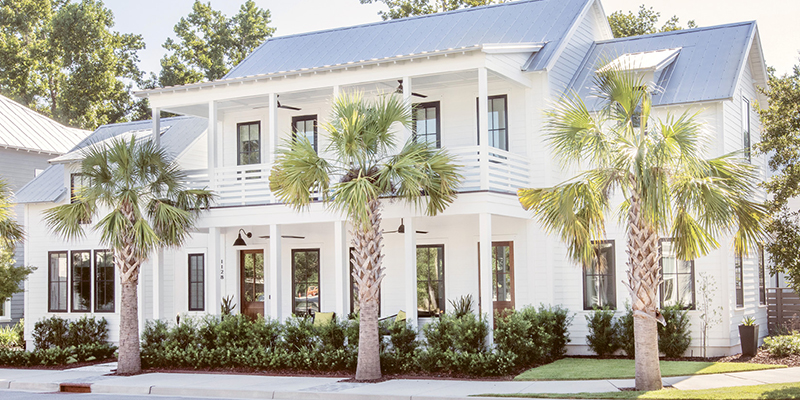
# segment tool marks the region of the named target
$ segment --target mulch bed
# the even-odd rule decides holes
[[[742,362],[763,364],[776,365],[785,365],[791,367],[800,366],[800,355],[791,355],[784,357],[774,357],[767,351],[762,349],[754,356],[744,356],[740,354],[721,358],[715,361],[726,362]]]
[[[88,366],[113,362],[117,361],[116,357],[103,360],[98,360],[87,362],[78,362],[70,364],[62,365],[44,365],[24,366],[20,366],[0,365],[0,369],[23,369],[66,370]]]

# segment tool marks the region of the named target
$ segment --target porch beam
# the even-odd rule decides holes
[[[269,151],[269,162],[274,164],[277,153],[278,143],[278,128],[277,97],[277,93],[269,93],[269,131],[268,129],[270,146]]]
[[[489,136],[488,131],[489,127],[488,120],[488,72],[486,67],[478,67],[478,103],[479,137],[479,149],[480,155],[479,159],[480,171],[480,190],[489,190],[489,161],[488,157],[489,141]]]
[[[403,101],[408,107],[410,115],[413,115],[412,98],[412,81],[410,76],[403,76]],[[412,136],[412,128],[403,128],[403,139],[399,145],[398,151],[405,145]]]
[[[269,285],[270,289],[268,298],[270,306],[270,317],[281,322],[283,321],[282,311],[281,274],[282,265],[281,246],[281,225],[273,224],[270,227],[269,277]]]
[[[493,342],[493,299],[492,276],[492,215],[488,213],[481,213],[479,216],[479,283],[479,313],[481,316],[486,315],[489,322],[489,329],[487,337],[487,342],[490,346]]]
[[[208,251],[208,256],[205,268],[205,277],[207,289],[205,303],[207,312],[212,315],[220,315],[220,281],[217,269],[221,259],[220,245],[221,237],[221,228],[213,227],[209,228]]]
[[[216,160],[216,146],[217,108],[216,101],[212,100],[208,102],[208,111],[209,115],[208,117],[207,140],[207,165],[209,180],[209,185],[211,189],[215,189],[215,180],[214,171],[217,165]]]
[[[404,270],[405,290],[406,295],[405,302],[406,321],[411,323],[412,327],[416,327],[418,322],[418,318],[417,279],[416,235],[416,229],[413,217],[408,217],[404,218],[405,227],[404,242],[405,272]]]
[[[151,261],[153,272],[153,283],[152,287],[153,293],[153,304],[152,317],[155,321],[160,319],[160,295],[161,287],[160,283],[161,279],[161,265],[163,257],[163,250],[161,249],[155,251]]]
[[[345,318],[349,310],[349,301],[351,301],[349,294],[349,277],[350,273],[349,268],[349,253],[347,244],[346,225],[346,221],[337,219],[334,223],[334,266],[335,286],[334,290],[335,300],[335,305],[334,310],[339,318]]]
[[[156,107],[152,107],[152,132],[151,139],[157,148],[161,146],[160,135],[160,109]]]
[[[486,64],[488,69],[498,74],[499,76],[526,88],[532,88],[532,83],[530,79],[521,69],[517,69],[507,64],[505,64],[496,60],[491,57],[487,57]]]

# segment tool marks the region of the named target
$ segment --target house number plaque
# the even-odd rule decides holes
[[[220,260],[220,280],[224,280],[224,260]]]

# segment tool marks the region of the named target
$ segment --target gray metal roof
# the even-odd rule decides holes
[[[607,62],[625,54],[679,48],[680,52],[674,62],[664,69],[658,83],[664,91],[653,95],[653,106],[725,99],[733,96],[737,80],[743,63],[748,58],[748,52],[756,27],[755,22],[738,23],[677,31],[597,42],[589,52],[569,87],[584,99],[589,98],[592,92],[594,70],[599,68],[602,61]],[[593,109],[594,101],[589,100],[586,105]]]
[[[454,11],[315,32],[270,38],[228,73],[223,79],[230,79],[256,75],[323,67],[363,61],[493,43],[548,43],[537,55],[529,70],[543,69],[581,12],[591,0],[522,0],[498,5],[471,8]]]
[[[151,135],[152,120],[106,125],[102,126],[67,153],[52,160],[53,165],[22,188],[16,194],[16,203],[55,202],[66,192],[64,176],[64,164],[79,161],[82,157],[83,151],[90,147],[107,141],[115,137],[128,137],[134,135],[139,140],[149,139]],[[161,145],[171,156],[178,156],[202,135],[207,129],[208,123],[205,118],[181,116],[161,119]]]
[[[53,154],[62,154],[68,151],[76,144],[88,136],[91,132],[83,130],[67,127],[56,122],[20,104],[0,95],[0,147],[4,147]]]

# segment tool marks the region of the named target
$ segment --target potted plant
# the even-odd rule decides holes
[[[759,327],[756,323],[756,319],[751,316],[747,316],[742,320],[742,324],[738,326],[742,351],[742,356],[755,356],[757,352],[759,335]]]

